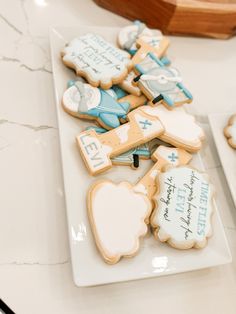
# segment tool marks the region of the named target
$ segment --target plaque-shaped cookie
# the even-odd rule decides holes
[[[157,205],[152,215],[151,220],[152,227],[154,228],[154,234],[156,238],[163,242],[167,242],[173,247],[180,249],[188,249],[193,247],[198,248],[202,248],[206,246],[208,237],[212,235],[211,216],[213,212],[213,188],[209,181],[208,176],[204,173],[202,173],[197,170],[187,166],[179,166],[181,167],[171,168],[164,172],[157,177],[159,190],[154,198]]]
[[[100,36],[92,33],[89,33],[85,35],[74,39],[66,45],[61,54],[62,55],[62,59],[65,65],[75,70],[76,74],[85,78],[92,86],[97,87],[99,86],[104,89],[109,89],[113,84],[117,84],[123,81],[132,65],[129,53],[118,48],[108,42]]]

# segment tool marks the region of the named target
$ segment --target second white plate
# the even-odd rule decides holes
[[[236,207],[236,150],[230,147],[224,135],[223,130],[227,124],[229,119],[232,114],[212,114],[208,116],[214,139],[217,149],[222,165],[232,196],[235,205]]]

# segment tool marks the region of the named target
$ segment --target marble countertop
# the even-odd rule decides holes
[[[204,151],[204,161],[208,171],[216,187],[220,213],[233,257],[233,263],[223,266],[178,275],[90,288],[77,288],[73,283],[68,245],[66,217],[58,134],[48,33],[49,26],[76,26],[80,25],[107,26],[122,26],[128,24],[127,20],[99,8],[91,0],[7,0],[0,3],[0,33],[1,37],[0,54],[1,92],[0,115],[0,183],[1,188],[0,203],[0,297],[17,313],[31,314],[44,313],[145,313],[148,309],[149,313],[163,312],[168,313],[236,313],[236,261],[236,212],[213,141],[206,116],[210,113],[235,111],[235,100],[233,96],[236,88],[235,72],[236,66],[236,37],[226,41],[175,37],[171,38],[170,59],[179,66],[185,78],[191,77],[191,90],[195,96],[191,111],[196,114],[206,131],[208,144]]]

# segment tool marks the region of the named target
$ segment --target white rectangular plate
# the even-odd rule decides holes
[[[108,40],[115,43],[116,37],[119,29],[115,28],[93,28],[81,26],[77,28],[66,28],[62,27],[52,29],[50,34],[53,70],[59,131],[60,139],[66,201],[70,246],[74,280],[77,286],[87,286],[131,280],[178,273],[193,270],[214,266],[230,262],[231,257],[224,231],[217,210],[213,217],[213,222],[214,236],[210,239],[207,247],[202,250],[196,250],[182,251],[174,249],[165,244],[156,242],[150,234],[143,239],[139,252],[135,258],[127,259],[123,259],[117,264],[113,266],[107,265],[100,256],[95,246],[87,216],[86,205],[86,194],[91,183],[98,179],[104,178],[108,178],[116,182],[127,180],[133,183],[137,182],[138,178],[144,174],[151,165],[151,161],[142,161],[140,169],[135,171],[127,167],[115,167],[106,173],[95,178],[89,175],[86,169],[76,146],[75,139],[76,135],[83,130],[89,123],[73,118],[63,111],[61,104],[61,99],[67,85],[67,81],[74,78],[75,76],[72,70],[66,68],[63,64],[60,57],[60,52],[66,43],[75,37],[82,35],[88,32],[94,32],[100,34]],[[195,155],[192,164],[199,169],[203,169],[200,155]]]
[[[221,162],[232,196],[235,205],[236,207],[236,150],[230,147],[225,137],[223,132],[224,128],[228,123],[229,118],[233,114],[212,114],[208,116],[214,139],[216,146]]]

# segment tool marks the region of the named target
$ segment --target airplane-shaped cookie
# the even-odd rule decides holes
[[[85,119],[94,120],[98,120],[100,125],[107,129],[111,129],[120,126],[120,118],[125,119],[128,112],[130,108],[130,104],[127,102],[122,102],[120,103],[117,101],[117,97],[114,91],[110,89],[108,90],[103,90],[99,88],[94,87],[89,84],[84,83],[79,81],[75,81],[73,85],[70,80],[70,86],[65,92],[63,96],[62,104],[65,111],[75,117]]]
[[[161,102],[163,102],[168,108],[191,102],[193,98],[190,92],[185,87],[182,83],[182,79],[179,73],[176,69],[170,67],[166,67],[164,63],[152,53],[148,53],[144,59],[140,63],[135,66],[135,70],[140,74],[134,78],[134,83],[138,83],[138,86],[141,90],[146,96],[154,104]]]
[[[104,129],[112,129],[120,125],[120,122],[124,123],[126,121],[127,113],[132,110],[146,103],[148,99],[143,94],[139,96],[131,95],[129,94],[120,87],[115,84],[111,89],[105,90],[94,87],[79,80],[69,80],[67,84],[68,88],[63,95],[62,104],[65,111],[71,115],[77,118],[92,120],[96,120]]]

